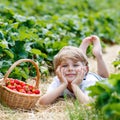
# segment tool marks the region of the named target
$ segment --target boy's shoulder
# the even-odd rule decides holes
[[[100,81],[105,79],[107,78],[104,78],[97,74],[93,72],[88,72],[84,79],[83,80],[87,82],[90,81],[90,82],[95,81]]]

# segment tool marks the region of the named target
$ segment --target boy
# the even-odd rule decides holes
[[[39,101],[40,104],[49,104],[54,102],[59,96],[63,96],[65,94],[72,96],[74,96],[78,99],[80,103],[87,103],[91,101],[91,99],[88,95],[89,90],[88,92],[86,89],[88,87],[95,84],[96,81],[101,80],[104,78],[106,78],[110,75],[109,74],[103,59],[102,57],[102,53],[100,41],[98,37],[94,35],[91,36],[86,38],[81,42],[80,48],[79,48],[71,46],[66,46],[62,48],[54,58],[53,64],[54,62],[54,67],[56,75],[53,79],[53,81],[50,85],[48,89],[46,94],[41,97]],[[88,62],[87,59],[86,55],[86,51],[88,47],[92,42],[93,44],[93,53],[96,58],[97,61],[98,75],[94,73],[89,72]]]

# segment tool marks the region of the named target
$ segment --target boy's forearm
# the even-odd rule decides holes
[[[97,60],[98,74],[103,77],[106,78],[107,78],[109,77],[109,73],[106,65],[102,56],[98,57],[100,58],[96,58]]]
[[[67,88],[67,84],[66,83],[62,83],[60,86],[53,91],[47,93],[40,98],[39,101],[40,104],[46,105],[51,103],[57,99],[57,97],[59,97],[63,91]]]
[[[70,85],[72,86],[72,89],[76,97],[79,101],[81,103],[89,103],[90,101],[90,97],[84,94],[81,90],[78,85],[74,84]]]

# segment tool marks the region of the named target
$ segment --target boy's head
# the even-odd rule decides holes
[[[60,65],[63,60],[70,59],[75,62],[76,62],[80,61],[84,66],[88,66],[88,63],[86,55],[80,50],[82,49],[72,46],[66,46],[62,48],[54,58],[53,65],[54,63],[54,69],[56,70],[59,65]]]

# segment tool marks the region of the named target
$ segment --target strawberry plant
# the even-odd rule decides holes
[[[95,105],[96,109],[97,109],[101,110],[105,118],[105,119],[109,120],[107,119],[114,120],[119,120],[120,116],[120,111],[119,113],[120,109],[120,74],[111,74],[111,75],[108,80],[104,80],[100,82],[97,82],[95,85],[88,88],[90,90],[90,94],[89,95],[93,97],[95,97]]]
[[[112,62],[114,63],[112,63],[116,69],[120,70],[120,50],[118,54],[118,55],[115,61]]]
[[[113,0],[103,1],[105,0],[100,1],[92,0],[91,1],[85,0],[73,0],[69,1],[69,0],[60,1],[52,0],[49,3],[49,0],[42,1],[38,0],[30,0],[32,1],[26,0],[22,1],[12,0],[1,0],[0,5],[0,63],[0,77],[3,77],[6,72],[11,65],[17,60],[23,58],[27,58],[32,59],[38,63],[40,68],[47,68],[42,70],[41,69],[42,76],[47,75],[53,71],[52,62],[54,56],[62,47],[66,45],[70,45],[79,46],[83,38],[87,36],[92,34],[96,34],[100,37],[102,42],[114,44],[115,43],[119,43],[119,32],[120,24],[119,17],[120,19],[119,9],[119,5],[120,1],[118,0],[115,3]],[[18,77],[20,76],[18,71],[21,71],[18,67],[11,76],[13,75]],[[28,71],[24,71],[22,78],[25,79],[28,75]],[[26,64],[23,64],[23,70],[26,66]],[[51,6],[54,4],[54,7]],[[30,73],[33,74],[35,73]]]

